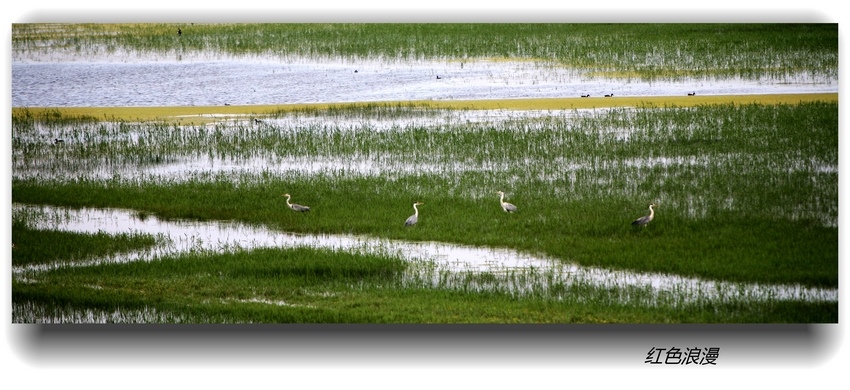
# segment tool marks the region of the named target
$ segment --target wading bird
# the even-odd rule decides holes
[[[418,221],[418,210],[417,206],[420,205],[425,204],[420,202],[415,202],[413,205],[414,211],[415,209],[415,214],[411,216],[406,220],[404,225],[407,226],[411,226],[417,223]]]
[[[504,196],[505,196],[504,192],[498,190],[497,194],[500,194],[500,202],[501,206],[505,212],[511,213],[517,211],[517,207],[514,205],[510,203],[504,201]]]
[[[286,197],[287,198],[286,202],[288,207],[292,210],[298,212],[308,212],[310,211],[310,207],[305,206],[297,204],[294,204],[290,203],[290,200],[291,196],[289,193],[281,195]]]
[[[633,227],[634,226],[646,226],[654,217],[654,212],[653,207],[658,205],[652,204],[649,205],[650,214],[639,218],[632,222]]]

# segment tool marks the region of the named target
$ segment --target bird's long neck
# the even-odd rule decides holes
[[[415,211],[415,214],[413,214],[418,216],[418,211],[417,204],[414,204],[413,207]]]
[[[650,217],[651,219],[654,215],[653,205],[651,205],[649,206],[650,212]]]
[[[290,206],[291,206],[290,200],[291,196],[290,195],[286,195],[287,200],[286,201],[287,205]]]
[[[500,202],[503,203],[504,203],[504,193],[500,193]]]

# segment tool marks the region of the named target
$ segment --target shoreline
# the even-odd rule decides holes
[[[372,101],[318,103],[289,103],[266,105],[169,106],[107,107],[12,107],[12,113],[28,111],[36,113],[48,111],[57,111],[65,115],[92,116],[109,120],[142,121],[160,120],[185,124],[206,123],[216,121],[228,116],[245,115],[264,116],[283,111],[289,111],[347,106],[388,105],[406,105],[442,109],[477,110],[503,109],[510,110],[559,110],[649,106],[666,106],[689,107],[701,105],[728,104],[795,104],[819,101],[830,102],[838,102],[838,92],[825,93],[720,95],[674,96],[646,96],[547,98],[488,99],[466,100],[418,100]]]

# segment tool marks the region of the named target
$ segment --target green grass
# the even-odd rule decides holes
[[[171,218],[242,221],[302,233],[350,233],[392,238],[512,248],[594,266],[676,274],[742,282],[799,283],[810,286],[837,287],[837,173],[821,167],[837,167],[837,103],[808,103],[796,105],[741,105],[624,109],[531,119],[513,119],[497,124],[459,124],[436,128],[413,126],[386,131],[349,130],[325,126],[283,127],[218,124],[212,127],[184,127],[141,124],[99,128],[108,142],[96,138],[68,148],[26,146],[35,162],[39,155],[62,166],[89,159],[96,166],[142,166],[175,156],[223,157],[237,161],[258,156],[295,156],[307,159],[380,157],[383,171],[376,175],[334,170],[313,175],[266,168],[247,173],[185,174],[181,179],[82,179],[15,179],[12,183],[12,201],[78,207],[125,207]],[[645,213],[648,202],[658,202],[657,217],[647,228],[634,229],[629,222]],[[500,211],[496,191],[502,189],[521,210],[512,216]],[[284,192],[292,193],[294,202],[312,206],[311,214],[296,214],[285,208]],[[410,229],[401,228],[415,201],[422,201],[419,225]],[[424,165],[438,166],[438,173],[418,173],[415,168]],[[467,170],[452,167],[458,160],[479,168]],[[127,135],[144,131],[144,144]]]
[[[236,220],[296,233],[351,233],[413,241],[439,241],[489,247],[507,247],[590,266],[693,276],[714,280],[838,288],[838,95],[823,97],[746,97],[742,100],[675,99],[539,100],[476,102],[409,102],[370,104],[191,108],[198,113],[248,113],[268,120],[260,127],[247,120],[167,122],[169,116],[188,113],[186,107],[88,109],[12,109],[12,202],[81,207],[122,207],[167,218]],[[450,282],[434,285],[405,276],[413,265],[389,256],[303,248],[227,253],[195,253],[145,262],[58,268],[12,278],[13,322],[64,318],[83,319],[93,311],[117,322],[441,323],[837,323],[838,303],[739,299],[728,302],[672,297],[649,305],[651,291],[627,286],[551,285],[521,296],[510,291],[510,281],[492,273],[443,275]],[[509,60],[576,69],[584,77],[659,79],[706,78],[781,79],[804,75],[837,80],[838,24],[35,24],[12,25],[12,59],[43,55],[90,57],[117,53],[201,56],[213,52],[226,56],[324,60],[440,61]],[[13,218],[13,266],[62,262],[146,248],[156,239],[137,235],[85,235],[31,229]],[[454,109],[572,109],[617,106],[613,108],[481,123],[405,124],[408,118],[424,118],[435,123]],[[136,174],[171,162],[214,160],[244,166],[258,158],[265,166],[232,172],[185,172],[179,177]],[[284,169],[291,159],[340,165],[314,174]],[[629,226],[653,202],[659,204],[656,219],[644,229]],[[285,208],[282,192],[313,208],[309,214],[296,214]],[[517,214],[502,213],[495,192],[501,190],[520,208]],[[414,201],[424,201],[416,227],[402,227]],[[357,162],[378,165],[379,173],[359,173]],[[374,121],[402,123],[387,130],[375,128]],[[312,115],[324,118],[322,125],[306,120]],[[294,125],[279,125],[276,119],[294,119]],[[62,146],[49,144],[54,137],[67,140]],[[532,270],[512,277],[524,281]]]
[[[397,239],[450,242],[480,246],[506,247],[548,255],[582,264],[643,271],[660,272],[725,280],[770,283],[800,283],[813,286],[837,287],[837,229],[821,226],[814,221],[784,222],[722,213],[697,220],[665,215],[676,211],[659,208],[658,217],[646,228],[633,228],[628,223],[645,212],[644,208],[606,202],[585,205],[528,197],[513,201],[522,207],[516,215],[505,215],[499,208],[496,196],[488,202],[456,198],[423,196],[426,205],[420,206],[420,221],[414,228],[404,229],[401,224],[413,211],[407,198],[398,195],[376,199],[368,197],[368,189],[387,193],[397,184],[366,179],[357,181],[313,181],[299,185],[292,182],[290,193],[306,193],[298,201],[314,208],[309,215],[296,214],[285,208],[284,200],[265,187],[234,188],[227,182],[148,186],[144,189],[110,188],[97,184],[54,187],[48,190],[38,186],[15,185],[16,201],[96,207],[118,206],[144,210],[164,217],[221,220],[233,219],[265,224],[280,230],[308,233],[341,233],[364,234]],[[70,202],[64,200],[66,193],[89,193]],[[447,183],[428,181],[437,191]],[[334,193],[340,190],[360,200]],[[282,189],[285,183],[270,183]]]
[[[155,246],[157,242],[154,236],[130,233],[111,235],[102,232],[94,234],[75,233],[51,230],[37,230],[28,226],[25,220],[19,218],[12,221],[12,266],[23,266],[37,264],[59,263],[134,251]]]
[[[681,306],[640,307],[612,302],[608,290],[583,286],[569,287],[561,292],[573,297],[562,300],[547,298],[523,299],[501,292],[473,292],[455,288],[428,288],[403,283],[399,276],[408,264],[391,257],[302,248],[292,250],[268,249],[217,255],[187,255],[172,259],[60,269],[40,274],[38,282],[13,282],[13,301],[21,307],[12,322],[23,322],[36,311],[42,318],[60,318],[82,310],[109,312],[120,308],[131,321],[151,322],[151,318],[133,318],[132,312],[153,313],[158,322],[227,323],[593,323],[832,322],[837,321],[837,304],[771,301],[758,303],[719,303],[703,302]]]
[[[838,24],[549,24],[539,23],[501,24],[389,23],[339,24],[296,24],[12,24],[12,54],[19,55],[47,50],[54,54],[62,52],[85,56],[112,55],[121,48],[132,52],[182,55],[209,52],[245,56],[370,59],[405,61],[425,59],[447,60],[501,59],[528,60],[586,70],[597,76],[652,79],[679,79],[683,77],[741,77],[750,79],[767,76],[780,79],[802,73],[837,78],[838,62]],[[178,27],[184,33],[177,36]]]
[[[43,124],[50,124],[50,118],[66,121],[76,121],[82,123],[94,121],[121,122],[156,122],[189,126],[214,124],[222,121],[221,117],[231,115],[231,120],[248,116],[255,118],[278,118],[290,116],[320,116],[330,118],[362,118],[366,119],[410,117],[433,118],[444,114],[446,110],[561,110],[624,107],[628,108],[645,106],[660,107],[688,107],[714,105],[791,105],[822,102],[838,102],[838,93],[816,93],[802,94],[787,94],[733,95],[667,96],[640,96],[605,98],[601,97],[583,98],[545,98],[421,101],[399,101],[348,103],[314,103],[267,105],[193,106],[143,107],[12,107],[12,116],[22,127],[38,117]]]

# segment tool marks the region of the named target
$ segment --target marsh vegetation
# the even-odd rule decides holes
[[[51,205],[49,212],[15,206],[13,216],[13,322],[197,322],[495,323],[838,322],[838,102],[828,97],[797,103],[722,103],[530,110],[446,108],[418,102],[317,105],[259,113],[251,109],[198,124],[77,114],[61,109],[14,108],[12,116],[12,201],[17,205]],[[611,75],[645,78],[777,76],[802,73],[837,78],[837,34],[831,25],[786,26],[798,34],[770,26],[667,26],[663,34],[645,34],[659,26],[618,26],[604,34],[601,26],[502,26],[494,36],[495,26],[252,25],[183,27],[179,38],[174,25],[134,25],[135,39],[110,24],[74,28],[16,25],[13,32],[14,56],[42,56],[55,50],[97,57],[122,53],[169,52],[176,39],[187,52],[200,54],[303,56],[329,59],[382,58],[400,62],[433,59],[465,61],[473,57],[522,58]],[[191,246],[184,250],[156,252],[175,237],[129,230],[106,233],[61,230],[59,220],[78,209],[95,210],[131,209],[137,220],[228,222],[282,237],[354,236],[367,242],[416,244],[439,243],[462,248],[492,249],[546,260],[547,267],[452,269],[424,251],[377,245],[378,250],[310,244]],[[376,28],[396,29],[393,37],[427,36],[450,43],[433,47],[420,40],[371,42]],[[572,277],[589,269],[628,275],[608,282]],[[655,202],[655,219],[644,228],[630,225]],[[424,202],[416,226],[402,226],[416,201]],[[285,192],[312,211],[296,214],[286,206]],[[659,286],[653,282],[668,277],[687,279],[688,283]],[[497,190],[519,209],[505,214]],[[802,44],[834,34],[828,44]],[[498,35],[511,43],[481,44]],[[692,45],[671,49],[676,38]],[[345,43],[360,36],[364,48]],[[636,282],[632,275],[656,275]],[[281,40],[281,33],[303,38]],[[478,35],[477,46],[466,40]]]
[[[497,61],[515,59],[548,63],[552,66],[591,70],[600,75],[649,79],[721,77],[757,78],[766,75],[782,78],[800,73],[838,76],[837,24],[485,24],[391,24],[315,24],[85,24],[75,25],[13,24],[13,58],[55,58],[70,55],[101,59],[123,59],[159,54],[171,59],[180,53],[186,57],[227,58],[239,56],[287,59],[301,58],[357,60],[370,59],[404,62],[439,59],[459,62],[471,59],[485,58]]]

